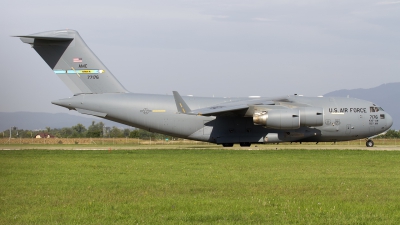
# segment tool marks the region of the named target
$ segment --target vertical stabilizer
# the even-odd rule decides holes
[[[84,93],[124,93],[128,92],[88,47],[80,36],[78,32],[74,30],[58,30],[33,34],[31,35],[19,36],[24,43],[30,44],[49,66],[54,72],[68,87],[74,94],[74,95]]]

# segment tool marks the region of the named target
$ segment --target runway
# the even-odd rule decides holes
[[[227,150],[248,150],[252,151],[263,150],[330,150],[353,150],[376,151],[400,151],[400,145],[376,145],[373,147],[369,147],[356,145],[334,144],[300,144],[296,143],[296,144],[254,144],[250,147],[241,147],[238,145],[226,148],[219,145],[203,145],[205,144],[197,145],[171,145],[167,144],[163,145],[93,145],[23,145],[0,145],[0,150],[74,150],[78,151],[95,150],[111,151],[118,150],[138,150],[169,149],[204,149]]]

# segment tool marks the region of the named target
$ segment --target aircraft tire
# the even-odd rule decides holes
[[[234,144],[232,143],[223,143],[223,145],[222,143],[223,147],[233,147]]]
[[[371,140],[367,140],[366,145],[368,147],[373,147],[374,146],[374,142]]]

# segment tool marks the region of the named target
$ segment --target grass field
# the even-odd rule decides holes
[[[400,224],[400,151],[308,150],[256,151],[234,150],[167,150],[99,151],[56,151],[38,150],[0,151],[0,224],[175,224],[180,223],[197,224],[204,223],[233,224]]]
[[[39,139],[33,138],[15,138],[11,139],[7,138],[0,138],[0,146],[13,145],[57,145],[61,146],[70,145],[81,145],[102,146],[106,145],[111,146],[117,146],[154,145],[208,145],[217,146],[214,144],[205,142],[188,140],[178,139],[180,140],[171,140],[167,141],[163,140],[128,138],[47,138],[43,138]],[[373,139],[376,145],[380,145],[395,146],[400,145],[400,140],[394,139]],[[365,139],[360,139],[357,140],[338,142],[334,145],[347,146],[360,146],[365,147]],[[320,145],[331,145],[333,142],[321,142]],[[315,145],[315,142],[306,142],[302,145]],[[286,143],[280,143],[280,145],[293,145],[287,141]],[[299,143],[293,143],[294,146]]]

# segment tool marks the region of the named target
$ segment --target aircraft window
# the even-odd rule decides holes
[[[370,112],[375,112],[375,107],[370,107]]]
[[[380,111],[385,111],[380,107],[378,107]]]
[[[375,112],[378,112],[379,110],[379,108],[377,107],[375,107]]]
[[[380,119],[385,119],[385,114],[380,114]]]

